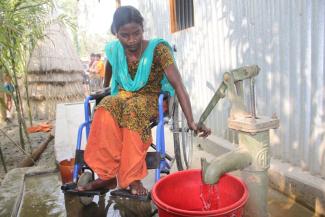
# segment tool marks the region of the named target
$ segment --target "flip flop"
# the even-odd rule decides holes
[[[117,184],[117,182],[116,178],[113,178],[109,180],[103,181],[105,180],[100,180],[98,177],[98,179],[90,181],[89,183],[87,179],[86,178],[86,183],[79,183],[80,179],[79,178],[78,185],[81,185],[76,187],[76,189],[78,192],[95,191],[101,190],[108,191],[108,190],[116,188]],[[100,182],[102,183],[99,183]],[[87,189],[84,189],[85,188]]]
[[[96,190],[82,191],[78,191],[78,189],[71,189],[64,191],[66,192],[73,195],[82,196],[86,196],[88,197],[98,195],[98,196],[106,194],[109,190],[110,189],[102,189]]]
[[[147,194],[143,195],[132,194],[130,190],[126,189],[118,189],[110,192],[111,196],[120,197],[124,197],[137,200],[144,201],[149,201],[151,200],[151,196],[149,191]]]

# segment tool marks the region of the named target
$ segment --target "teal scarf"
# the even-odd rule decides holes
[[[105,48],[106,55],[112,67],[111,93],[111,95],[116,95],[118,92],[118,86],[120,86],[127,91],[133,92],[138,90],[145,86],[148,80],[151,69],[154,53],[155,48],[159,43],[163,43],[169,47],[172,54],[173,52],[171,47],[168,42],[162,39],[153,39],[149,41],[149,42],[140,60],[134,80],[133,81],[128,71],[128,67],[126,58],[122,44],[118,41],[113,41],[107,44]],[[161,82],[162,88],[161,86],[162,91],[168,91],[172,97],[175,91],[169,82],[164,74],[163,78]]]

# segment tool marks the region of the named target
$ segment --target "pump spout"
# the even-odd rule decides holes
[[[203,158],[201,159],[202,175],[203,182],[207,184],[213,184],[217,183],[220,177],[221,176],[225,173],[233,171],[240,169],[242,169],[248,166],[252,163],[252,158],[248,151],[244,148],[238,148],[238,149],[222,155],[213,160],[210,164]]]

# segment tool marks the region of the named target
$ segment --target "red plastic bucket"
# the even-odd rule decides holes
[[[218,183],[218,189],[219,195],[218,208],[206,211],[203,211],[203,204],[200,197],[202,185],[201,174],[201,170],[187,170],[174,173],[167,176],[158,181],[154,186],[152,192],[152,199],[158,208],[159,217],[199,216],[228,217],[241,217],[243,214],[243,208],[248,199],[248,191],[246,185],[239,178],[226,174],[221,177]]]

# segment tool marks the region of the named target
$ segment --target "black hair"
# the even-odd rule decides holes
[[[137,9],[132,6],[122,6],[116,9],[113,17],[113,21],[111,26],[111,30],[112,34],[116,35],[119,30],[120,27],[126,24],[131,23],[135,23],[139,24],[143,29],[143,22],[144,20],[141,14]]]

